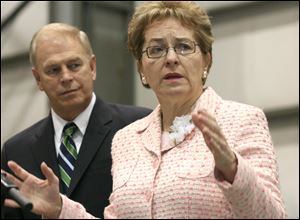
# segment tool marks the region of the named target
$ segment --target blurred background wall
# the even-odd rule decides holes
[[[289,218],[299,218],[299,64],[299,3],[295,1],[269,2],[245,1],[219,1],[213,2],[199,1],[200,5],[207,9],[212,21],[215,40],[213,47],[213,64],[207,84],[212,87],[225,98],[257,106],[264,110],[268,119],[271,133],[278,159],[281,187]],[[157,101],[152,91],[144,89],[141,85],[136,70],[133,58],[128,54],[126,46],[127,30],[128,21],[135,5],[140,3],[131,1],[119,2],[104,1],[100,2],[44,1],[25,2],[21,1],[1,1],[1,146],[10,137],[44,117],[49,113],[49,107],[46,96],[37,89],[28,59],[28,48],[32,35],[42,26],[50,22],[65,22],[79,27],[88,33],[97,58],[97,80],[95,84],[95,92],[107,101],[155,108]]]

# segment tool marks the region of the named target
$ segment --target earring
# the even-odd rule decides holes
[[[207,70],[206,67],[203,73],[202,80],[206,80],[208,73],[207,74]]]
[[[142,76],[142,83],[145,85],[147,85],[147,82],[145,76]]]

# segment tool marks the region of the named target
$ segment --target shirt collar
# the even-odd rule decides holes
[[[91,114],[96,101],[96,96],[93,92],[92,97],[92,98],[89,104],[86,109],[77,116],[73,121],[77,126],[81,134],[84,135],[88,124],[89,120]],[[51,115],[52,117],[55,134],[55,137],[59,139],[61,138],[62,132],[64,127],[68,122],[55,113],[55,112],[51,107]]]

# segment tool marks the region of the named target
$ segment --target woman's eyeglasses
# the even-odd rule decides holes
[[[174,49],[175,53],[181,55],[185,56],[190,54],[195,53],[197,44],[195,42],[191,41],[183,41],[185,42],[180,42],[176,43],[173,47],[155,46],[151,46],[146,48],[142,53],[146,53],[148,57],[153,59],[160,58],[167,55],[169,49]]]

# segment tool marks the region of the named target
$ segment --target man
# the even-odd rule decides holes
[[[51,110],[49,116],[11,138],[3,146],[1,164],[3,170],[10,171],[7,165],[8,160],[14,160],[28,171],[40,178],[45,178],[40,170],[40,165],[44,160],[47,165],[53,169],[56,175],[61,177],[60,191],[72,199],[83,204],[90,213],[102,219],[104,209],[109,203],[108,199],[112,189],[111,164],[111,143],[113,136],[117,130],[136,120],[145,116],[151,111],[147,109],[114,104],[107,104],[93,94],[93,83],[96,78],[96,58],[93,52],[86,34],[72,26],[59,23],[54,23],[45,26],[33,36],[30,47],[30,59],[33,67],[32,71],[38,86],[40,90],[45,92],[49,99]],[[41,216],[34,216],[30,213],[21,212],[21,210],[10,209],[6,211],[6,217],[36,218]],[[69,146],[75,146],[75,159],[72,165],[64,155],[62,145]],[[75,123],[74,132],[71,136],[72,142],[65,136],[65,125],[71,122]],[[65,175],[61,163],[62,159],[72,167],[70,175]],[[62,177],[69,176],[67,181]]]

